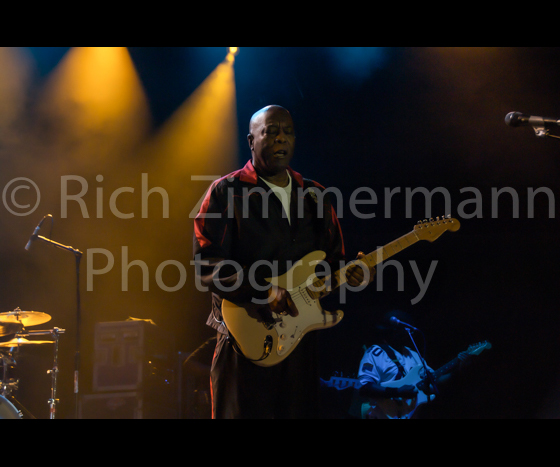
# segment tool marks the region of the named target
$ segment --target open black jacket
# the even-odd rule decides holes
[[[194,223],[194,255],[197,283],[213,292],[212,311],[206,324],[223,333],[227,333],[221,316],[221,300],[225,299],[237,303],[249,302],[253,298],[263,299],[267,297],[265,278],[284,274],[297,261],[312,251],[321,250],[328,254],[326,259],[333,272],[339,269],[344,258],[344,246],[340,225],[325,188],[313,181],[305,179],[297,172],[288,169],[292,178],[291,209],[291,224],[287,219],[280,200],[258,176],[250,160],[244,168],[215,181],[208,190]]]

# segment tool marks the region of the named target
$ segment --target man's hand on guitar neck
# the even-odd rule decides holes
[[[279,314],[286,313],[291,316],[295,317],[299,315],[297,308],[292,299],[289,293],[286,289],[279,287],[273,284],[269,290],[268,288],[268,306],[272,312]]]
[[[346,278],[349,285],[353,287],[358,287],[364,283],[365,275],[364,271],[369,269],[369,282],[370,284],[373,280],[376,272],[375,268],[368,268],[366,264],[360,261],[365,255],[363,252],[359,252],[356,259],[353,264],[348,267],[346,271]]]

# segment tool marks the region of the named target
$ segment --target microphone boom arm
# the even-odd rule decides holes
[[[538,126],[536,125],[532,127],[534,131],[536,136],[540,138],[550,137],[551,138],[560,139],[560,136],[552,135],[550,133],[548,129],[543,126]]]
[[[47,238],[39,235],[38,236],[37,234],[36,239],[44,242],[50,244],[55,247],[72,253],[75,255],[80,257],[84,254],[79,250],[71,246],[67,246]]]

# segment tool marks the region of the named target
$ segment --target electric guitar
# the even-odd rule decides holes
[[[238,305],[226,300],[222,300],[222,314],[225,323],[238,348],[245,357],[257,365],[265,367],[274,366],[287,358],[308,332],[333,327],[343,319],[343,311],[329,312],[322,309],[319,300],[346,282],[346,270],[356,262],[351,262],[332,274],[319,279],[315,273],[315,267],[327,257],[325,252],[317,250],[308,254],[300,260],[284,275],[267,279],[271,283],[288,291],[299,312],[297,318],[284,313],[280,314],[261,312],[265,308],[249,304]],[[418,223],[411,232],[370,253],[360,260],[370,269],[390,257],[421,240],[434,241],[447,231],[457,231],[460,227],[459,221],[448,216]]]
[[[418,407],[434,399],[435,395],[429,393],[430,383],[426,377],[425,371],[422,364],[413,368],[401,379],[380,384],[384,387],[397,388],[408,385],[416,386],[418,390],[416,397],[412,399],[395,398],[391,399],[379,399],[375,401],[376,410],[380,410],[385,414],[386,418],[393,419],[410,419]],[[458,356],[437,370],[432,374],[433,380],[437,382],[439,378],[453,371],[463,360]],[[463,353],[469,356],[479,355],[484,349],[489,349],[493,346],[487,341],[472,345]],[[373,407],[368,401],[367,403],[362,404],[362,418],[366,418],[367,412]]]
[[[358,379],[334,376],[328,381],[326,381],[321,378],[321,386],[334,388],[338,390],[343,390],[351,388],[359,389],[362,385]]]

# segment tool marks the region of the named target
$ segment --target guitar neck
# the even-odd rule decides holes
[[[367,264],[369,268],[371,268],[384,261],[394,255],[402,251],[420,240],[416,232],[413,231],[395,240],[367,255],[360,260]]]
[[[493,346],[487,341],[483,342],[485,343],[481,343],[477,346],[473,345],[468,348],[467,351],[463,352],[451,361],[444,365],[434,372],[434,378],[436,381],[441,377],[455,370],[455,368],[465,361],[465,359],[470,359],[474,355],[479,355],[484,349],[489,349]]]
[[[434,372],[434,379],[436,380],[445,375],[451,372],[461,363],[461,359],[457,357],[444,365]]]
[[[420,239],[415,231],[412,231],[403,236],[372,252],[360,259],[370,269],[419,241]],[[356,262],[351,262],[332,274],[313,282],[313,289],[309,292],[319,292],[319,296],[325,295],[329,293],[347,282],[346,275],[346,271]]]

